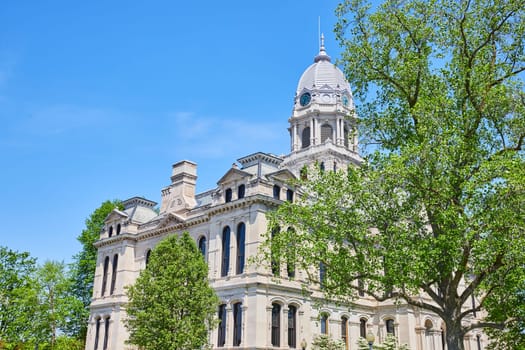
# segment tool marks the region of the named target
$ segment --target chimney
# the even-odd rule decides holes
[[[162,202],[160,210],[161,213],[168,212],[173,212],[181,215],[196,206],[195,191],[197,176],[197,164],[187,160],[176,163],[172,167],[171,184],[162,190]]]

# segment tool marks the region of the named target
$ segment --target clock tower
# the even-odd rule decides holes
[[[351,89],[343,73],[331,60],[324,47],[324,36],[321,36],[320,52],[314,57],[314,63],[307,68],[300,78],[294,99],[294,105],[292,115],[289,119],[290,125],[289,129],[291,140],[291,153],[285,157],[282,166],[287,168],[298,177],[302,169],[317,163],[322,168],[328,170],[335,170],[346,167],[350,164],[359,165],[363,161],[358,152],[358,147],[355,109]]]

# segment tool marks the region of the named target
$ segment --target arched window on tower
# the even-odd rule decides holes
[[[110,260],[111,259],[107,256],[104,261],[103,270],[103,275],[101,292],[101,296],[104,296],[105,294],[107,282],[108,272]]]
[[[273,303],[272,306],[271,328],[271,342],[272,346],[276,347],[280,347],[280,323],[281,305],[277,303]]]
[[[121,232],[121,225],[120,222],[117,226],[116,233],[116,235],[119,235]]]
[[[207,237],[203,236],[199,239],[198,244],[198,246],[199,250],[204,258],[206,259],[206,238]]]
[[[333,137],[333,128],[328,124],[323,124],[321,127],[321,143],[324,143],[326,140],[334,138]]]
[[[108,233],[108,237],[112,237],[113,233],[113,226],[110,226],[109,229]]]
[[[230,230],[229,226],[227,226],[223,229],[222,236],[222,258],[221,273],[221,277],[227,276],[228,274],[229,267],[230,253]]]
[[[297,323],[296,319],[297,309],[294,305],[290,305],[288,309],[288,346],[291,348],[296,348],[296,343],[297,335],[296,337],[297,329]]]
[[[310,145],[310,127],[307,127],[303,129],[301,137],[302,147],[303,149],[309,147]]]
[[[116,283],[117,272],[118,266],[118,254],[115,254],[113,258],[112,271],[111,281],[110,294],[111,295],[113,294],[115,289]]]
[[[244,223],[240,223],[237,227],[237,255],[236,270],[236,274],[241,274],[244,272],[245,258],[245,235],[246,227]]]

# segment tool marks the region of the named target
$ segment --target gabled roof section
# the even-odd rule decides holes
[[[113,221],[120,220],[124,218],[128,218],[129,217],[128,213],[118,210],[120,209],[115,208],[108,214],[104,221],[104,222],[108,222]]]
[[[217,183],[219,185],[229,182],[244,179],[242,178],[250,177],[253,175],[249,173],[242,170],[237,169],[236,167],[232,167]]]
[[[283,182],[287,182],[291,180],[296,180],[297,178],[290,170],[286,169],[282,169],[282,170],[277,171],[266,175],[268,179],[274,179]]]
[[[165,215],[165,217],[161,219],[157,228],[161,228],[178,224],[183,223],[184,223],[185,220],[180,216],[171,212],[170,212]]]

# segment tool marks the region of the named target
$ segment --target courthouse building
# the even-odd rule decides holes
[[[312,285],[309,296],[303,293],[301,285],[306,275],[282,265],[279,274],[268,267],[249,264],[248,258],[255,256],[267,230],[266,213],[285,201],[294,201],[297,192],[289,180],[301,177],[301,169],[315,164],[329,171],[345,168],[349,165],[359,166],[362,160],[359,154],[352,91],[341,70],[335,66],[321,44],[320,51],[300,78],[295,94],[292,114],[289,120],[290,151],[283,157],[261,152],[240,157],[225,174],[217,174],[217,187],[202,193],[196,193],[197,164],[184,160],[173,165],[169,184],[161,190],[160,211],[153,210],[157,203],[149,199],[134,197],[123,202],[124,210],[116,209],[108,216],[96,246],[98,254],[86,349],[135,349],[125,343],[128,333],[124,325],[126,298],[124,287],[133,283],[147,264],[150,253],[157,243],[168,235],[188,231],[195,240],[209,267],[209,279],[220,300],[217,312],[221,324],[209,334],[209,342],[214,349],[292,349],[311,348],[311,342],[318,335],[324,333],[343,341],[349,349],[356,349],[357,338],[371,332],[379,343],[391,332],[401,344],[408,344],[411,350],[439,350],[444,348],[442,321],[434,314],[402,303],[380,302],[364,296],[350,306],[335,305],[327,301],[319,308],[313,300],[324,297],[318,286]],[[485,348],[485,335],[472,333],[465,340],[467,349]]]

